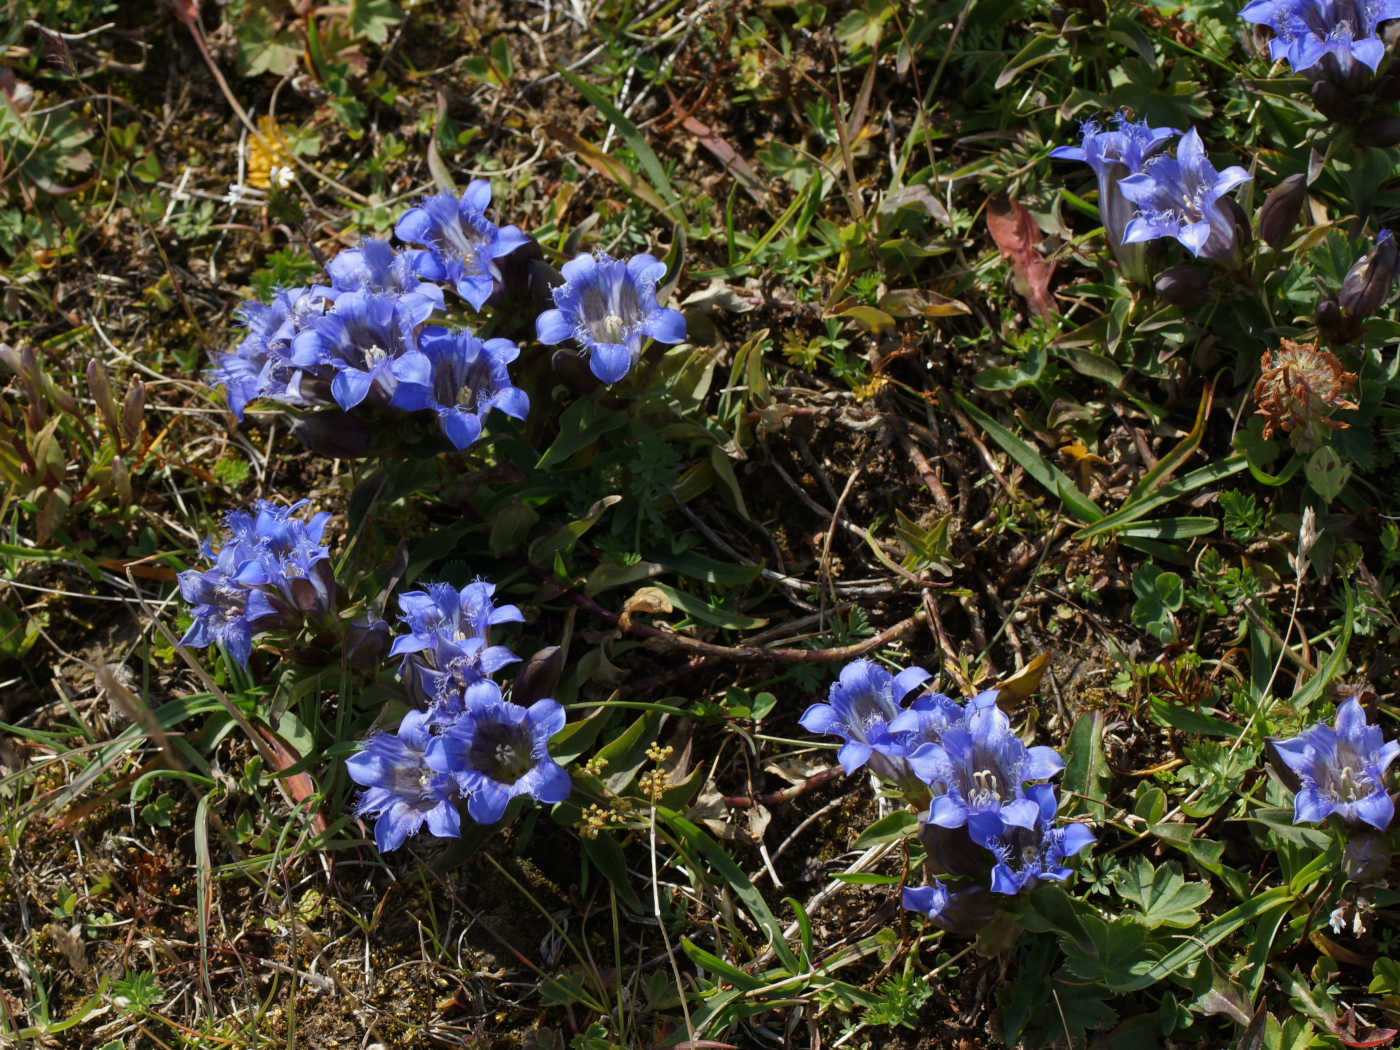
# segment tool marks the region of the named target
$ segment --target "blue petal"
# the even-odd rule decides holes
[[[347,412],[364,400],[372,384],[372,378],[369,373],[353,369],[343,369],[331,380],[332,394],[338,405]]]
[[[483,778],[483,782],[476,792],[468,797],[468,811],[473,820],[480,824],[489,825],[498,822],[504,813],[510,797],[505,789],[496,783]]]
[[[629,372],[632,362],[632,357],[626,347],[609,344],[594,344],[589,360],[590,370],[597,379],[606,384],[611,385],[621,380]]]
[[[581,253],[571,260],[563,264],[560,271],[567,285],[577,285],[587,283],[592,280],[598,268],[598,264],[593,255],[586,253]]]
[[[551,309],[545,311],[538,316],[536,323],[537,336],[540,342],[549,345],[555,345],[572,337],[574,333],[574,327],[559,309]]]
[[[659,342],[669,344],[681,343],[686,337],[686,323],[684,315],[676,309],[661,308],[645,321],[643,328],[647,335]]]
[[[1357,817],[1379,830],[1384,831],[1392,822],[1394,815],[1394,803],[1384,791],[1377,791],[1353,803]]]

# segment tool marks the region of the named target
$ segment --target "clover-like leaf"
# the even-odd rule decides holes
[[[1128,912],[1129,917],[1150,929],[1165,926],[1176,928],[1191,928],[1200,922],[1199,907],[1210,897],[1211,889],[1202,882],[1188,882],[1177,862],[1168,862],[1155,870],[1146,858],[1139,857],[1120,868],[1115,877],[1115,886],[1121,896],[1140,909],[1140,913]]]

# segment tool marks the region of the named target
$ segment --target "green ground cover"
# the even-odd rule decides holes
[[[1400,1010],[1400,890],[1390,825],[1400,583],[1400,397],[1394,304],[1400,80],[1383,20],[1374,51],[1350,47],[1391,4],[1338,4],[1356,23],[1313,68],[1285,32],[1245,22],[1242,3],[464,0],[122,4],[100,0],[8,0],[0,30],[0,1047],[221,1047],[1249,1047],[1389,1046]],[[427,323],[474,330],[515,384],[474,432],[484,370],[425,394],[406,346],[441,355],[421,314],[344,359],[309,320],[285,340],[298,370],[250,374],[246,410],[227,357],[281,294],[327,283],[368,238],[425,246],[404,216],[428,198],[490,187],[489,222],[521,231],[477,287],[404,256],[438,296]],[[262,500],[314,521],[312,571],[227,586],[282,603],[242,636],[189,600],[241,512]],[[815,713],[912,666],[931,673],[903,702],[933,690],[966,704],[922,736],[878,737],[887,721]],[[477,581],[519,612],[403,659],[415,593]],[[590,320],[556,339],[536,319],[568,304],[581,252],[661,264]],[[439,688],[469,709],[412,739],[412,777],[385,780],[427,825],[405,841],[366,788]],[[617,338],[639,311],[657,322],[618,378],[576,336]],[[1141,133],[1146,154],[1096,179],[1093,150]],[[441,773],[438,760],[486,763],[519,799]],[[453,675],[486,635],[520,660]],[[529,705],[544,734],[526,757],[508,721]],[[311,313],[350,317],[359,291],[338,286]],[[478,714],[481,687],[518,704]]]

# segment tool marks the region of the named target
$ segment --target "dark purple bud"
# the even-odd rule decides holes
[[[601,383],[592,373],[583,357],[574,351],[567,349],[558,349],[551,356],[551,364],[556,374],[575,394],[586,396],[595,392],[601,387]]]
[[[1168,303],[1184,308],[1196,307],[1205,301],[1209,294],[1210,278],[1206,271],[1192,264],[1182,263],[1164,269],[1155,279],[1154,286],[1159,296]]]
[[[1375,246],[1352,266],[1345,277],[1338,295],[1338,303],[1344,315],[1360,320],[1366,318],[1376,311],[1389,295],[1396,275],[1398,253],[1396,239],[1389,230],[1383,230],[1378,234]]]
[[[142,428],[142,418],[145,402],[145,385],[139,380],[134,380],[123,401],[121,435],[125,448],[135,448],[139,444]]]
[[[353,622],[347,629],[345,637],[345,657],[349,666],[358,670],[372,672],[378,668],[387,654],[391,638],[390,624],[383,620]]]
[[[52,382],[51,378],[46,375],[43,378],[49,395],[54,403],[62,412],[75,415],[79,412],[79,407],[73,396]]]
[[[292,432],[309,451],[334,458],[364,458],[375,453],[377,445],[374,431],[367,422],[342,412],[331,410],[304,415],[293,424]]]
[[[1344,90],[1329,81],[1322,80],[1314,83],[1311,90],[1313,102],[1321,113],[1328,118],[1339,123],[1351,123],[1357,117],[1357,110],[1354,101]]]
[[[1307,194],[1306,175],[1299,173],[1286,178],[1268,194],[1260,210],[1258,228],[1260,239],[1276,250],[1283,248],[1291,236],[1299,220]]]
[[[1391,116],[1368,121],[1357,128],[1354,139],[1358,145],[1383,148],[1400,144],[1400,117]]]
[[[552,698],[562,671],[562,652],[559,646],[551,646],[536,653],[528,660],[516,676],[512,689],[511,703],[528,707],[540,699]]]
[[[1236,242],[1239,252],[1247,253],[1253,245],[1253,236],[1252,225],[1249,218],[1238,201],[1231,197],[1223,197],[1219,203],[1223,205],[1233,218],[1236,234]]]
[[[1361,326],[1358,320],[1344,316],[1335,299],[1328,298],[1318,301],[1315,310],[1315,319],[1320,335],[1324,341],[1333,344],[1343,344],[1353,341],[1361,335]]]
[[[99,359],[93,358],[87,362],[86,373],[89,390],[95,401],[99,412],[110,434],[115,438],[119,432],[117,407],[106,368]]]
[[[1393,64],[1387,70],[1376,79],[1373,90],[1373,96],[1377,101],[1386,102],[1393,102],[1400,101],[1400,69]]]
[[[939,914],[938,924],[955,935],[969,937],[977,936],[992,920],[996,914],[1000,903],[995,895],[981,886],[973,886],[950,895],[948,902]]]
[[[529,338],[534,336],[534,318],[553,305],[547,273],[552,271],[542,264],[543,254],[537,242],[530,239],[507,255],[494,261],[494,266],[499,276],[492,297],[488,302],[507,323],[503,334]]]
[[[919,839],[927,851],[927,863],[933,874],[981,878],[989,871],[991,858],[986,849],[975,844],[971,839],[965,826],[951,829],[925,822],[920,825]]]

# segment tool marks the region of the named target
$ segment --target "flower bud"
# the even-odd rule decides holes
[[[1400,117],[1393,116],[1370,120],[1358,127],[1355,134],[1355,140],[1358,145],[1383,148],[1400,144]]]
[[[1369,316],[1377,310],[1389,295],[1397,272],[1397,260],[1400,254],[1394,237],[1390,230],[1381,230],[1373,249],[1358,259],[1345,276],[1337,298],[1341,310],[1346,316],[1360,320]]]
[[[1376,79],[1373,90],[1373,94],[1376,100],[1382,102],[1393,102],[1400,101],[1400,69],[1393,65]]]
[[[1354,102],[1350,96],[1338,86],[1328,81],[1322,80],[1314,83],[1311,90],[1312,100],[1320,112],[1329,119],[1341,123],[1351,123],[1357,117],[1357,110]]]
[[[134,380],[123,400],[122,411],[121,438],[125,448],[133,449],[138,446],[143,426],[143,415],[145,404],[145,385],[139,380]]]
[[[1194,307],[1203,303],[1209,294],[1210,279],[1207,273],[1193,264],[1183,263],[1167,267],[1156,278],[1154,286],[1160,298],[1166,302],[1184,308]]]
[[[292,432],[309,451],[335,458],[364,458],[374,453],[376,445],[374,432],[367,422],[340,411],[333,410],[312,413],[301,417],[292,425]]]
[[[1306,175],[1299,173],[1286,178],[1268,194],[1260,210],[1258,225],[1259,238],[1276,250],[1281,249],[1291,236],[1299,220],[1307,194]]]
[[[562,671],[562,652],[559,646],[550,646],[534,654],[517,674],[512,689],[512,703],[527,707],[541,699],[552,698]]]
[[[1332,344],[1344,344],[1359,338],[1361,331],[1360,321],[1343,314],[1335,299],[1328,298],[1318,301],[1315,310],[1315,320],[1322,340]]]
[[[1235,230],[1234,252],[1233,257],[1237,266],[1243,253],[1247,253],[1253,245],[1253,233],[1251,224],[1248,216],[1237,200],[1232,197],[1222,197],[1220,203],[1233,219]]]
[[[106,369],[100,360],[91,357],[86,364],[86,374],[89,390],[110,434],[115,437],[119,432],[117,407]]]
[[[389,624],[380,618],[372,621],[355,621],[346,630],[344,646],[345,657],[349,666],[357,670],[374,672],[383,661],[389,649],[391,632]]]
[[[576,394],[583,396],[594,394],[602,385],[592,374],[585,360],[577,352],[567,349],[561,349],[553,352],[551,356],[551,364],[556,375]]]

